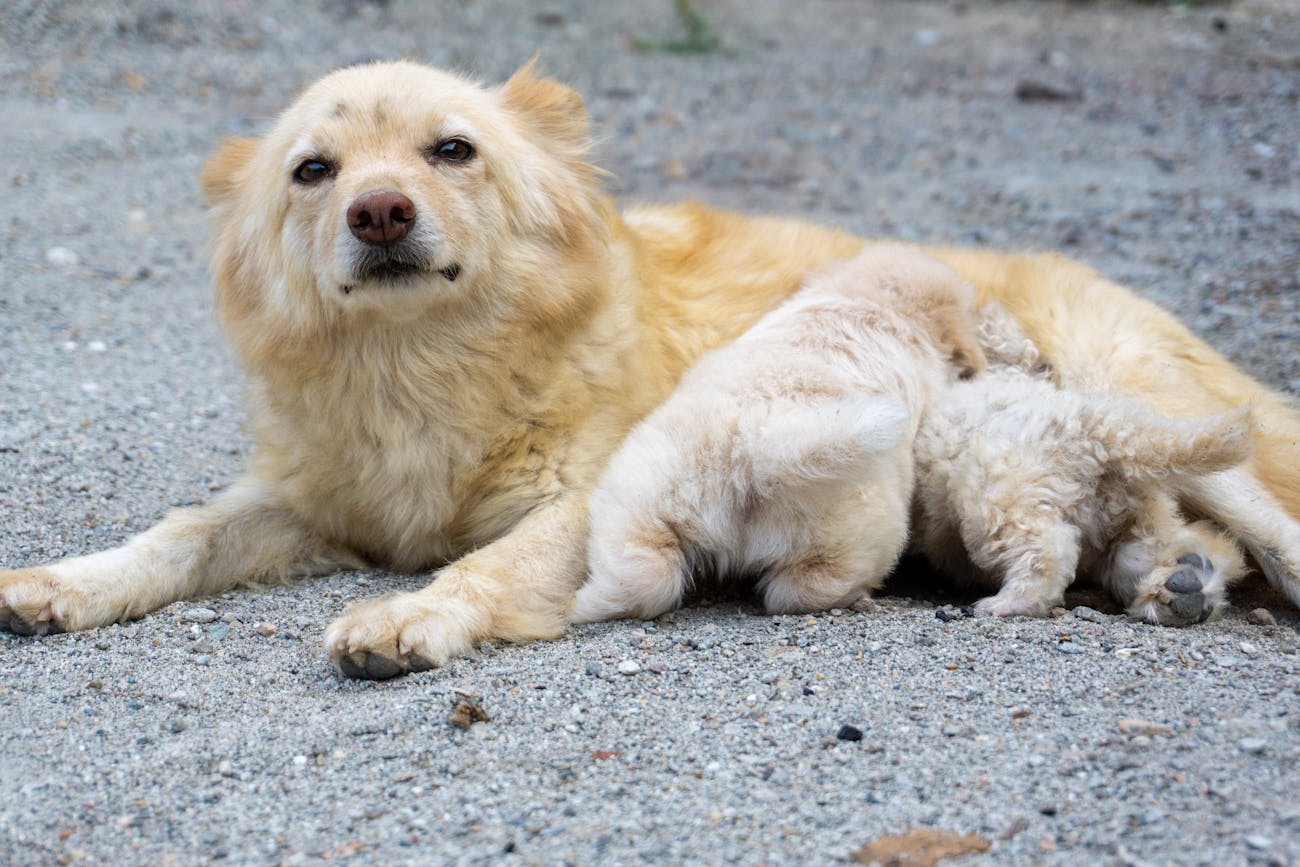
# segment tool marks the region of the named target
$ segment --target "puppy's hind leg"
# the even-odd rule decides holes
[[[873,583],[846,566],[845,558],[829,553],[814,554],[767,574],[759,582],[758,589],[767,611],[774,614],[804,613],[851,606],[873,587]]]
[[[999,593],[976,602],[977,613],[1006,617],[1016,616],[1044,617],[1055,607],[1063,604],[1065,591],[1075,577],[1080,554],[1080,533],[1074,525],[1066,523],[1062,517],[1037,515],[1034,524],[1006,524],[979,546],[968,546],[974,563],[989,574],[1003,576]]]
[[[676,532],[667,523],[657,523],[621,532],[612,532],[598,525],[594,528],[589,550],[589,577],[577,593],[567,619],[571,623],[584,623],[631,617],[651,619],[679,607],[691,577],[687,561]]]

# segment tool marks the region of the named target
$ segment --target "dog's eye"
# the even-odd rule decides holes
[[[327,163],[318,159],[308,159],[299,164],[293,172],[293,179],[297,182],[303,184],[314,184],[322,180],[331,174],[333,168]]]
[[[438,144],[432,151],[432,155],[435,159],[453,162],[463,162],[469,160],[476,154],[472,145],[462,139],[454,138]]]

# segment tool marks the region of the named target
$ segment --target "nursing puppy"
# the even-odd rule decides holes
[[[1159,624],[1180,625],[1207,619],[1226,604],[1226,587],[1245,573],[1244,563],[1234,543],[1207,523],[1188,526],[1179,513],[1175,496],[1189,481],[1238,466],[1252,453],[1250,410],[1245,407],[1203,420],[1171,420],[1136,402],[1115,395],[1057,387],[1039,367],[1037,351],[1004,312],[992,304],[982,312],[980,336],[992,364],[980,378],[951,385],[928,407],[915,442],[917,476],[912,545],[953,581],[999,587],[997,594],[976,603],[978,611],[1005,616],[1042,616],[1063,602],[1064,591],[1079,573],[1090,574],[1111,591],[1131,615]]]
[[[973,293],[950,269],[908,248],[885,244],[814,277],[797,294],[730,345],[706,354],[687,372],[671,397],[634,430],[611,460],[591,501],[590,577],[577,595],[570,619],[583,622],[622,617],[652,618],[679,606],[699,575],[752,579],[769,612],[803,612],[848,605],[880,585],[904,549],[913,479],[912,441],[921,411],[956,373],[971,374],[984,366],[975,338]]]
[[[22,634],[93,627],[143,615],[180,598],[369,565],[434,576],[427,587],[355,605],[327,630],[328,651],[347,675],[385,677],[443,662],[484,640],[555,637],[586,571],[587,502],[604,464],[633,425],[667,397],[681,373],[706,350],[729,343],[795,291],[808,275],[858,253],[862,239],[795,221],[746,217],[693,204],[617,212],[587,156],[589,121],[578,93],[525,67],[502,86],[489,87],[413,63],[386,63],[341,69],[307,89],[262,138],[229,140],[205,168],[201,183],[214,208],[217,309],[249,379],[249,425],[258,445],[247,475],[205,505],[178,510],[115,550],[0,573],[0,620]],[[1249,379],[1166,314],[1083,266],[1058,257],[931,249],[974,286],[981,302],[1000,299],[1067,385],[1078,371],[1104,375],[1111,387],[1173,416],[1200,417],[1250,403],[1257,412],[1255,461],[1188,488],[1188,501],[1240,538],[1272,581],[1300,601],[1300,415],[1281,397]]]

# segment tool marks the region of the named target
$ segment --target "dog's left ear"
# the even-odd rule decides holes
[[[580,154],[588,148],[591,125],[582,96],[575,90],[552,78],[538,77],[535,72],[538,57],[534,57],[499,88],[503,103],[527,122],[539,133],[550,140],[563,144]]]
[[[200,174],[200,185],[209,203],[215,205],[225,202],[234,192],[238,184],[238,177],[241,171],[252,159],[261,144],[257,139],[232,137],[224,140],[220,149],[205,165]]]

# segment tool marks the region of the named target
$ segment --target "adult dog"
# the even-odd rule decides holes
[[[617,213],[586,157],[589,123],[579,94],[526,68],[495,89],[422,66],[396,62],[349,68],[320,80],[283,114],[263,140],[230,140],[206,167],[201,181],[216,211],[215,275],[221,316],[251,379],[251,421],[258,449],[247,476],[206,505],[174,511],[154,527],[111,551],[0,573],[0,616],[18,633],[88,628],[142,615],[180,598],[364,565],[439,572],[426,588],[355,605],[328,629],[328,649],[349,676],[386,677],[439,664],[482,640],[555,637],[584,574],[587,495],[627,429],[669,394],[681,372],[706,349],[729,342],[799,286],[805,274],[858,252],[861,239],[797,222],[746,218],[693,204]],[[1248,403],[1256,409],[1256,458],[1246,468],[1212,476],[1185,492],[1188,505],[1237,535],[1272,581],[1300,604],[1300,414],[1199,341],[1169,316],[1082,266],[1056,256],[938,249],[929,251],[1014,315],[1064,382],[1101,370],[1116,390],[1144,399],[1168,415],[1204,416]]]

